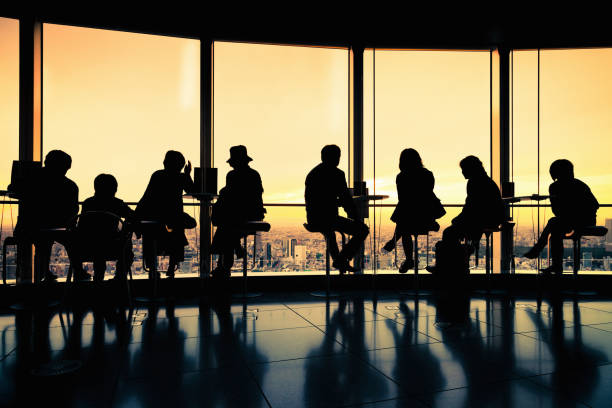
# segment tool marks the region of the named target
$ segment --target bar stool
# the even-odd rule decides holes
[[[586,226],[569,232],[564,235],[563,239],[571,239],[573,246],[573,275],[574,283],[572,291],[563,291],[564,294],[572,294],[574,295],[579,294],[582,296],[590,296],[598,294],[592,291],[582,291],[578,292],[576,289],[576,278],[580,269],[581,253],[581,237],[598,236],[605,236],[609,230],[603,226]],[[550,266],[550,238],[549,236],[548,249],[548,263]]]
[[[7,285],[6,279],[7,275],[7,247],[10,246],[17,246],[17,241],[15,237],[11,236],[9,236],[4,239],[2,251],[3,261],[2,271],[2,275],[3,285]]]
[[[413,237],[414,263],[414,282],[415,282],[413,290],[401,291],[400,294],[403,295],[419,296],[419,290],[418,257],[418,236],[428,236],[430,232],[434,232],[439,231],[440,227],[438,223],[435,221],[431,228],[427,228],[422,230],[412,232],[409,234]]]
[[[317,291],[311,292],[311,295],[317,297],[335,297],[339,296],[339,293],[330,291],[330,260],[329,245],[327,237],[336,232],[319,229],[307,223],[302,224],[306,230],[312,233],[320,233],[324,236],[326,248],[326,290],[324,291]],[[344,233],[340,232],[342,240],[342,248],[344,247],[346,238]]]
[[[158,255],[158,243],[155,234],[164,226],[160,222],[152,220],[140,220],[135,226],[136,229],[143,234],[143,241],[144,239],[144,234],[150,234],[150,250],[153,254],[151,264],[147,264],[146,257],[143,252],[143,270],[147,271],[152,284],[152,291],[150,296],[143,296],[135,297],[134,300],[139,303],[160,303],[164,301],[164,299],[158,295],[160,275],[157,269],[158,265],[157,259]]]
[[[98,260],[111,261],[117,261],[117,265],[127,269],[123,271],[126,285],[127,295],[127,299],[131,309],[133,306],[131,291],[131,283],[133,279],[131,268],[127,268],[128,264],[128,250],[132,237],[132,230],[127,227],[127,223],[119,216],[113,213],[105,211],[89,211],[77,215],[71,225],[68,232],[72,235],[71,240],[79,242],[73,244],[73,249],[74,253],[71,260],[71,265],[66,280],[63,303],[64,305],[67,295],[69,286],[72,278],[72,284],[76,283],[73,274],[75,268],[72,263],[76,261],[82,264],[84,262],[93,262]],[[116,223],[116,230],[111,236],[107,236],[108,241],[103,243],[99,242],[100,231],[87,227],[87,222],[91,225],[97,221],[104,220],[111,223]],[[103,252],[96,246],[101,244],[111,248]],[[119,271],[117,267],[116,282],[119,282]]]
[[[514,223],[505,221],[498,226],[492,227],[487,227],[483,229],[483,234],[484,232],[486,242],[485,247],[485,271],[487,282],[487,286],[486,293],[489,294],[493,293],[498,294],[506,294],[506,292],[502,290],[492,292],[490,287],[491,285],[492,265],[493,249],[491,243],[491,238],[493,233],[502,231],[514,227]],[[478,266],[478,251],[479,243],[476,243],[475,258],[475,265]]]
[[[251,298],[261,296],[263,293],[249,293],[247,290],[247,268],[248,264],[247,247],[247,240],[249,235],[255,236],[259,232],[269,232],[271,227],[269,223],[262,221],[248,221],[238,226],[238,231],[243,239],[243,248],[244,252],[243,265],[243,289],[242,294],[236,294],[232,297],[243,299]],[[255,251],[256,249],[254,244],[254,252],[253,259],[255,259]]]

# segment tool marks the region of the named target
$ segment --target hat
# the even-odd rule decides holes
[[[237,145],[239,146],[234,146],[230,148],[230,158],[226,161],[229,163],[233,162],[238,163],[243,162],[247,162],[247,163],[253,160],[252,158],[247,155],[247,150],[245,146],[243,145]]]

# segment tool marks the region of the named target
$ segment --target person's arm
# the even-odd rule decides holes
[[[353,219],[357,219],[359,215],[354,201],[348,189],[345,176],[343,171],[339,170],[337,183],[338,187],[338,192],[337,192],[340,205],[343,207],[349,218]]]
[[[555,216],[562,216],[562,200],[559,195],[560,190],[557,182],[553,182],[549,187],[549,191],[551,206],[552,211]]]
[[[452,220],[451,224],[456,224],[462,222],[467,219],[469,219],[469,217],[475,204],[474,195],[474,191],[475,189],[473,184],[473,180],[468,180],[466,188],[466,193],[467,193],[464,205],[462,211]]]
[[[188,160],[187,164],[184,169],[183,186],[183,190],[188,194],[192,193],[196,191],[195,186],[193,180],[191,176],[191,171],[192,169],[190,160],[189,162]]]
[[[408,202],[409,198],[408,186],[402,173],[399,173],[396,177],[396,185],[398,196],[398,201],[400,202],[404,202],[403,206],[404,205]]]

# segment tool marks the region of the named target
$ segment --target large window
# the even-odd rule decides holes
[[[18,146],[19,136],[19,20],[0,18],[0,145],[0,190],[6,190],[10,180],[12,160],[18,160],[19,154]],[[0,205],[0,239],[11,235],[17,215],[17,206],[4,203]],[[8,278],[12,279],[15,275],[14,260],[14,248],[10,247],[8,257]],[[7,201],[6,197],[0,197],[0,201]]]
[[[566,158],[574,164],[575,176],[587,183],[601,204],[612,204],[612,187],[610,183],[612,172],[609,158],[612,147],[612,118],[609,113],[612,99],[612,49],[565,49],[561,50],[521,50],[512,52],[513,111],[513,140],[512,175],[517,195],[548,194],[548,186],[552,181],[549,174],[549,166],[555,159]],[[516,239],[517,271],[526,272],[535,270],[536,262],[527,260],[521,256],[534,242],[549,218],[553,215],[547,201],[542,207],[523,207],[514,209],[514,219],[517,224]],[[598,272],[611,270],[612,247],[605,245],[606,238],[591,238],[583,242],[582,259],[582,270]],[[612,211],[607,206],[598,210],[597,223],[604,226],[612,217]],[[570,244],[568,240],[565,256],[565,270],[572,269]]]
[[[199,166],[200,150],[200,54],[199,41],[195,40],[46,24],[44,28],[43,73],[43,154],[55,148],[64,150],[72,156],[73,164],[68,174],[79,186],[81,201],[93,194],[93,180],[99,173],[111,173],[117,178],[119,185],[117,196],[126,201],[134,202],[139,200],[153,171],[161,168],[165,152],[170,149],[181,151],[194,167]],[[196,236],[193,230],[189,232],[190,244],[182,271],[198,270]],[[67,267],[58,253],[59,274]],[[140,273],[141,263],[136,261],[135,272]],[[136,243],[136,254],[140,255],[140,245]]]
[[[491,52],[485,51],[366,50],[364,57],[364,177],[370,192],[390,196],[381,203],[386,206],[371,212],[369,220],[371,236],[366,246],[366,267],[374,268],[373,255],[377,254],[378,262],[376,267],[381,272],[395,270],[395,254],[381,253],[380,248],[392,236],[395,225],[389,220],[397,200],[396,178],[401,150],[414,147],[420,154],[424,164],[434,175],[436,182],[434,191],[444,204],[463,204],[466,193],[466,182],[459,167],[459,161],[467,155],[477,155],[490,175],[491,127],[491,88],[490,84]],[[430,251],[443,230],[459,212],[460,207],[446,207],[447,213],[440,221],[440,233],[431,233]],[[399,264],[403,259],[403,251],[398,244]],[[420,253],[425,257],[425,240],[424,236]]]
[[[327,144],[337,144],[342,150],[340,167],[348,175],[349,151],[349,54],[347,49],[271,45],[242,43],[214,42],[214,165],[219,170],[219,187],[225,186],[225,177],[230,168],[226,161],[229,157],[229,147],[236,145],[246,145],[252,159],[251,166],[261,174],[264,190],[264,204],[304,204],[304,184],[307,173],[320,162],[320,149]],[[260,237],[258,261],[255,270],[259,272],[286,272],[310,270],[324,270],[325,246],[319,235],[306,232],[303,225],[306,220],[304,207],[267,206],[266,221],[270,222],[272,230]]]

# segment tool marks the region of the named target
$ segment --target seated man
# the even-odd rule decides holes
[[[218,200],[213,208],[212,221],[218,227],[211,245],[211,253],[221,255],[216,268],[212,271],[213,277],[229,277],[234,263],[234,253],[239,258],[246,256],[240,244],[241,236],[237,229],[242,224],[248,221],[260,221],[264,219],[265,211],[262,198],[263,190],[261,178],[258,172],[250,167],[249,162],[253,160],[248,156],[246,146],[239,145],[230,148],[230,157],[227,161],[232,168],[226,177],[226,185],[220,191]]]
[[[467,156],[459,162],[463,175],[467,180],[467,196],[461,213],[452,220],[451,224],[443,233],[442,240],[436,244],[436,266],[431,266],[426,269],[433,273],[440,272],[440,266],[444,265],[441,269],[447,269],[446,265],[454,268],[453,262],[457,262],[456,268],[464,270],[458,272],[469,272],[467,261],[470,252],[465,253],[465,259],[437,259],[440,257],[444,258],[448,254],[452,256],[460,252],[455,250],[461,240],[466,238],[477,246],[485,228],[497,228],[505,219],[504,206],[498,186],[486,173],[481,161],[476,156]]]
[[[106,268],[106,259],[108,255],[115,256],[125,250],[125,258],[120,256],[116,266],[115,278],[124,278],[133,261],[132,242],[129,238],[124,242],[118,229],[118,222],[116,218],[103,214],[92,215],[81,219],[77,230],[94,242],[82,242],[80,238],[75,245],[79,250],[90,250],[94,247],[96,255],[99,255],[99,259],[94,259],[94,281],[103,281]],[[94,181],[94,196],[84,200],[82,207],[82,214],[89,212],[108,212],[127,220],[134,220],[135,212],[122,200],[115,197],[118,186],[117,180],[111,174],[99,174]]]
[[[21,185],[10,185],[8,190],[15,193],[20,201],[20,212],[15,230],[15,236],[18,241],[19,264],[21,269],[28,262],[22,257],[27,256],[27,246],[34,244],[35,248],[35,267],[37,275],[46,281],[54,281],[58,277],[49,271],[49,265],[53,243],[57,241],[63,245],[69,254],[71,249],[67,234],[59,232],[44,232],[44,230],[55,228],[66,228],[78,213],[78,187],[73,181],[66,177],[66,173],[70,169],[72,161],[70,155],[60,150],[52,150],[45,157],[44,166],[36,176],[24,181]],[[75,274],[75,279],[86,279],[90,276],[78,270]]]
[[[596,225],[596,214],[599,204],[587,185],[574,177],[573,165],[569,160],[561,159],[553,162],[549,170],[551,177],[554,181],[549,187],[551,206],[555,217],[550,218],[537,242],[524,256],[531,259],[537,258],[546,245],[550,236],[551,266],[540,271],[547,274],[554,273],[562,274],[563,240],[564,235],[576,229]]]
[[[337,167],[339,163],[341,154],[340,148],[335,145],[326,145],[321,152],[322,163],[318,164],[307,176],[305,184],[305,199],[308,224],[314,229],[325,233],[330,254],[333,260],[333,266],[343,274],[347,271],[356,271],[349,263],[356,254],[369,232],[368,228],[363,222],[357,221],[358,217],[357,209],[348,189],[344,172]],[[335,231],[346,233],[353,236],[340,252],[338,248],[335,236]],[[340,217],[338,210],[340,204],[350,218]]]
[[[143,236],[143,250],[145,257],[144,261],[147,265],[151,265],[156,254],[152,253],[152,240],[156,239],[158,246],[158,251],[164,251],[170,256],[167,273],[167,278],[173,278],[179,263],[184,260],[184,248],[188,243],[184,230],[196,227],[197,222],[183,211],[183,192],[190,193],[194,190],[194,184],[191,175],[191,163],[186,161],[183,155],[177,151],[170,150],[166,153],[163,163],[164,169],[158,170],[153,173],[143,196],[137,205],[136,213],[140,220],[158,221],[162,226],[156,231],[144,231]]]

